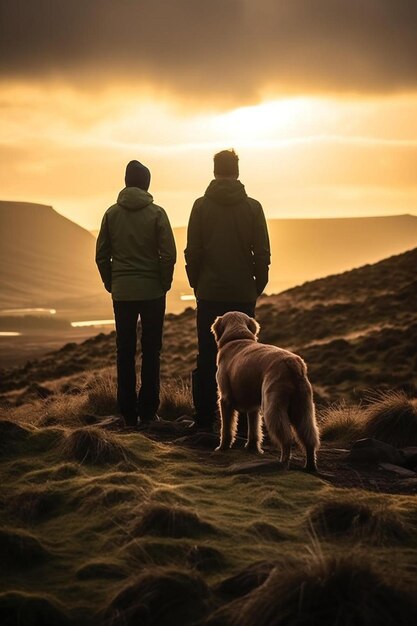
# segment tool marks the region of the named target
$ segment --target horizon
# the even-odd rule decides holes
[[[58,0],[53,4],[35,0],[22,9],[19,4],[0,0],[0,138],[0,180],[4,199],[45,203],[90,231],[98,228],[104,211],[113,204],[123,186],[125,165],[133,158],[144,162],[152,172],[151,193],[168,212],[173,227],[186,224],[194,200],[203,194],[212,177],[213,153],[233,146],[240,157],[240,177],[249,195],[261,201],[267,218],[296,219],[413,214],[417,206],[417,75],[415,35],[417,11],[404,0],[392,12],[388,6],[366,0],[339,4],[337,11],[331,11],[326,0],[317,0],[313,10],[306,0],[283,4],[262,0],[256,6],[246,0],[230,0],[203,5],[180,0],[173,9],[160,0],[123,3],[90,0],[77,6]]]
[[[379,214],[357,215],[352,215],[318,216],[313,215],[308,217],[298,216],[291,217],[285,216],[274,216],[270,217],[266,216],[267,221],[294,221],[337,220],[356,220],[379,218],[403,218],[408,217],[417,218],[417,213],[408,212],[404,213],[392,213],[384,215]],[[99,228],[90,228],[84,225],[80,222],[61,212],[57,208],[50,204],[37,202],[31,202],[27,200],[12,200],[0,199],[0,203],[31,204],[45,207],[51,209],[62,217],[68,219],[88,232],[94,235],[98,234]],[[187,223],[180,224],[172,224],[173,228],[176,229],[187,228]]]

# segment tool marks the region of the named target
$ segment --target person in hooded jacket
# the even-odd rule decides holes
[[[160,382],[160,356],[165,309],[166,293],[171,286],[176,256],[175,241],[168,217],[164,209],[153,202],[153,197],[148,191],[151,176],[147,167],[135,160],[129,162],[126,168],[125,187],[118,195],[117,202],[105,212],[96,245],[96,262],[105,287],[112,295],[117,339],[117,395],[118,405],[127,427],[136,428],[140,422],[145,423],[158,419],[157,412],[159,404]],[[137,326],[139,316],[141,321],[141,344],[142,352],[141,383],[139,395],[136,390],[136,375],[135,364],[137,337]]]
[[[197,366],[192,375],[192,386],[196,428],[212,431],[217,415],[216,357],[217,349],[211,327],[217,317],[229,311],[241,311],[254,318],[257,298],[267,285],[270,260],[270,247],[267,226],[262,207],[258,201],[248,197],[244,186],[239,180],[238,155],[232,150],[224,150],[214,155],[214,177],[203,196],[195,201],[189,220],[185,255],[187,276],[197,298],[197,325],[198,345]]]

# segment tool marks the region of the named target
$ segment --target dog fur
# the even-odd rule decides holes
[[[248,436],[246,446],[248,450],[262,453],[262,424],[260,416],[261,410],[266,428],[273,443],[281,447],[281,462],[285,468],[289,468],[293,431],[306,453],[305,470],[316,471],[316,453],[320,445],[311,385],[307,377],[307,368],[305,362],[297,355],[275,346],[258,343],[259,324],[252,318],[243,313],[234,311],[216,318],[212,328],[218,348],[217,363],[217,381],[219,393],[219,404],[221,416],[221,431],[220,444],[216,450],[225,450],[231,447],[235,439],[237,426],[237,411],[247,413],[248,425]]]

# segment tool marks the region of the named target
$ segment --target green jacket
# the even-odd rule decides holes
[[[242,183],[238,180],[218,179],[211,182],[203,197],[196,200],[190,216],[187,235],[187,246],[185,252],[187,275],[198,299],[214,301],[235,302],[254,302],[264,289],[268,281],[268,271],[270,260],[270,246],[266,222],[261,204],[248,196]]]
[[[111,293],[114,300],[147,300],[162,297],[171,287],[174,266],[176,259],[176,249],[173,234],[168,217],[164,209],[154,204],[152,195],[145,191],[136,187],[126,187],[119,194],[116,204],[110,207],[104,215],[96,246],[96,262],[105,287]]]

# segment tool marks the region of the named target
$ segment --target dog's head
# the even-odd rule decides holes
[[[250,317],[244,313],[236,311],[225,313],[223,316],[217,317],[211,328],[216,340],[217,345],[220,347],[231,341],[239,339],[243,339],[256,341],[259,333],[260,327],[254,318]]]

